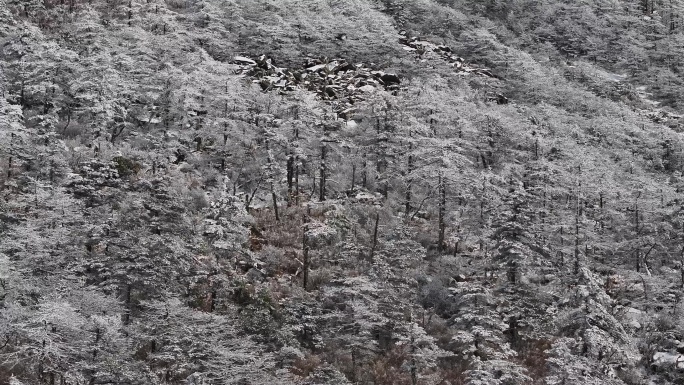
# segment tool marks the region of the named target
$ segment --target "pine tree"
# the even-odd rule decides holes
[[[512,284],[520,283],[533,260],[533,252],[530,247],[534,242],[534,235],[529,231],[534,218],[530,208],[530,196],[516,184],[510,186],[507,195],[502,198],[502,207],[493,222],[494,230],[491,239],[495,242],[493,260],[506,271],[507,280]]]

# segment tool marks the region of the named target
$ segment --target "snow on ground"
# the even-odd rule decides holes
[[[684,369],[684,355],[678,354],[674,354],[666,352],[656,352],[653,357],[653,361],[656,366],[673,366],[678,369]]]

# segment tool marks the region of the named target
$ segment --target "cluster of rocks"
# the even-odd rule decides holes
[[[312,91],[324,100],[333,102],[335,112],[342,116],[353,108],[355,103],[366,99],[367,95],[379,89],[395,93],[399,90],[401,79],[397,74],[376,70],[363,63],[350,63],[343,59],[332,59],[324,58],[318,59],[308,58],[301,68],[286,68],[277,66],[274,60],[262,54],[257,59],[243,56],[235,56],[232,62],[239,66],[237,73],[249,77],[265,91],[275,91],[285,93],[300,89]],[[410,37],[402,30],[399,40],[405,50],[412,52],[422,58],[426,52],[433,52],[447,62],[461,75],[477,75],[493,78],[497,78],[489,69],[473,66],[465,62],[463,58],[456,56],[449,47],[432,43],[415,37]],[[501,103],[498,97],[495,101]]]
[[[395,74],[374,70],[362,63],[352,64],[343,59],[308,59],[300,69],[277,67],[273,59],[263,55],[255,59],[241,56],[234,57],[234,63],[240,66],[238,73],[252,78],[254,83],[259,84],[264,91],[276,91],[284,93],[298,89],[303,89],[315,92],[324,100],[337,101],[334,108],[338,114],[350,109],[355,102],[365,99],[367,95],[378,89],[396,93],[402,80]]]
[[[649,119],[656,123],[665,124],[669,126],[678,126],[682,120],[682,116],[663,110],[659,109],[657,110],[647,111],[645,114]]]
[[[447,62],[460,74],[465,75],[470,75],[470,74],[496,78],[496,77],[489,69],[476,67],[470,65],[462,58],[454,54],[450,47],[443,45],[438,45],[428,41],[415,37],[411,37],[404,31],[400,31],[399,41],[403,46],[404,50],[415,53],[418,57],[422,58],[426,53],[431,52],[437,55]]]

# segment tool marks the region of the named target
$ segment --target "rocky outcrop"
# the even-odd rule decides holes
[[[315,92],[321,99],[332,102],[334,111],[342,117],[359,101],[365,100],[369,94],[377,90],[389,91],[395,94],[399,91],[402,80],[399,75],[374,69],[363,63],[352,63],[343,59],[315,58],[307,58],[300,68],[286,68],[277,66],[273,58],[262,55],[256,58],[241,56],[234,56],[233,63],[239,66],[237,73],[250,78],[265,91],[277,91],[282,94],[301,89]],[[435,44],[417,37],[410,37],[404,30],[399,34],[399,42],[406,51],[412,52],[421,59],[426,52],[436,53],[461,75],[475,75],[493,78],[498,78],[489,69],[473,66],[453,53],[448,46]],[[497,95],[491,100],[503,105],[509,101],[502,95]]]
[[[255,59],[237,55],[233,60],[239,67],[238,73],[252,78],[252,83],[259,84],[263,91],[277,91],[281,93],[286,93],[299,89],[308,90],[316,93],[321,99],[335,102],[334,107],[335,112],[340,114],[352,107],[355,103],[366,99],[369,94],[377,90],[383,90],[396,93],[401,83],[401,78],[396,74],[373,69],[363,63],[350,63],[343,59],[332,59],[324,58],[318,59],[308,58],[300,68],[288,68],[278,67],[273,59],[263,55]]]
[[[414,53],[417,57],[422,59],[426,53],[431,52],[436,54],[450,65],[458,73],[464,75],[470,75],[470,74],[494,78],[498,78],[489,69],[474,66],[466,62],[465,59],[454,54],[451,48],[445,45],[438,45],[426,40],[422,40],[418,37],[410,37],[406,31],[401,31],[399,37],[399,41],[403,46],[404,50]]]

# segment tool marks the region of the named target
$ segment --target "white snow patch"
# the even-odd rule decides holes
[[[606,74],[606,78],[615,82],[621,82],[625,80],[628,76],[627,74],[620,74],[607,72]]]
[[[656,107],[661,104],[660,103],[659,101],[654,101],[656,100],[651,99],[653,95],[651,92],[647,92],[648,87],[644,85],[640,85],[635,88],[637,92],[637,95],[645,102],[655,107]]]
[[[666,352],[656,352],[653,356],[653,360],[655,365],[659,366],[668,365],[673,365],[677,369],[684,369],[684,355],[678,354],[674,354]]]
[[[355,128],[359,125],[358,124],[357,122],[353,120],[348,120],[350,121],[345,122],[345,125],[349,128]]]
[[[641,329],[643,320],[645,319],[645,313],[638,309],[630,307],[626,307],[624,313],[624,317],[626,324],[632,328],[632,329],[637,330]]]
[[[241,56],[235,56],[234,58],[234,62],[235,61],[239,64],[256,65],[257,63],[253,60],[249,58]]]

